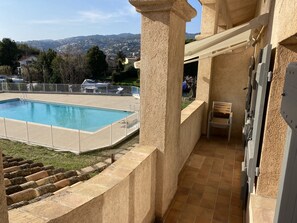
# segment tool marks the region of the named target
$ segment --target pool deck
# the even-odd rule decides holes
[[[79,105],[95,107],[115,109],[124,110],[128,111],[131,110],[139,110],[140,101],[132,96],[116,96],[94,95],[86,95],[64,94],[50,94],[28,93],[23,94],[21,93],[0,93],[0,100],[10,99],[15,98],[24,98],[30,100],[37,100],[51,102]]]
[[[129,122],[131,124],[138,115],[137,113],[125,120],[125,122],[118,122],[104,128],[94,133],[89,133],[87,132],[63,128],[32,123],[28,123],[15,120],[3,119],[0,120],[0,135],[1,137],[23,142],[54,148],[60,150],[70,151],[76,153],[86,152],[94,149],[105,148],[115,144],[119,142],[138,129],[136,125],[129,126]],[[23,98],[29,100],[34,100],[50,102],[86,106],[131,111],[139,111],[139,100],[129,96],[113,96],[91,95],[50,94],[36,94],[0,93],[0,101],[15,98]]]

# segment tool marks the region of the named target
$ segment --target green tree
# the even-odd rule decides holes
[[[126,56],[122,51],[118,51],[116,58],[117,62],[117,71],[119,72],[124,70],[124,64],[126,57]]]
[[[185,41],[185,45],[186,44],[196,41],[195,39],[186,39]]]
[[[12,74],[12,70],[10,66],[4,65],[2,66],[0,66],[0,74],[11,75]]]
[[[45,83],[49,83],[53,74],[52,63],[55,58],[56,58],[57,54],[54,50],[50,49],[48,51],[40,53],[35,64],[35,66],[39,71],[42,75],[42,79],[41,81]]]
[[[32,56],[36,56],[40,54],[40,50],[37,49],[29,46],[30,45],[25,44],[21,43],[23,44],[17,44],[17,49],[18,47],[19,53],[20,55],[25,57]]]
[[[51,83],[52,82],[60,81],[65,84],[71,83],[69,84],[78,84],[82,83],[84,79],[88,78],[89,73],[87,61],[86,63],[86,57],[82,55],[58,55],[52,62],[52,66],[53,72],[52,79]]]
[[[88,50],[86,55],[88,67],[91,73],[91,78],[95,79],[99,79],[104,75],[105,77],[105,73],[108,68],[108,65],[106,61],[106,55],[100,50],[98,46],[94,46]]]
[[[42,76],[40,72],[34,65],[35,64],[31,64],[29,65],[24,65],[22,68],[22,74],[23,78],[29,82],[30,83],[32,83],[32,81],[36,81],[41,82],[40,80],[42,80]]]
[[[61,55],[57,55],[53,60],[51,64],[51,67],[53,71],[53,73],[50,80],[51,83],[68,83],[62,80],[64,79],[62,77],[65,72],[65,61]]]
[[[1,42],[0,40],[0,66],[2,65],[6,65],[11,67],[13,70],[16,69],[16,68],[18,64],[17,62],[19,58],[19,51],[16,43],[8,38],[3,38]]]

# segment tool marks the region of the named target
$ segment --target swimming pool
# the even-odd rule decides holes
[[[121,111],[108,109],[103,109],[91,107],[78,106],[44,102],[26,100],[14,99],[3,101],[0,102],[0,117],[36,123],[55,126],[72,129],[94,132],[102,128],[120,120],[132,114],[132,112]]]

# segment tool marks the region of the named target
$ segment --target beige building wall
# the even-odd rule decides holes
[[[179,174],[184,165],[187,160],[193,149],[197,143],[201,135],[201,126],[203,118],[204,106],[204,102],[202,101],[196,100],[193,102],[184,109],[182,110],[181,114],[180,137],[180,148],[179,146],[177,157],[178,155],[178,174]]]
[[[278,45],[276,52],[276,56],[272,82],[271,87],[267,113],[266,124],[260,164],[260,174],[257,186],[257,194],[262,196],[276,198],[278,190],[278,186],[281,170],[285,141],[286,137],[287,125],[281,116],[280,112],[283,89],[285,77],[286,69],[289,63],[297,60],[297,45],[286,45],[288,46]]]
[[[153,147],[138,146],[110,166],[98,175],[85,182],[80,183],[59,192],[54,195],[43,200],[23,207],[9,211],[9,218],[12,223],[19,223],[38,222],[43,223],[47,222],[56,223],[79,223],[83,222],[92,223],[112,223],[119,222],[123,223],[140,222],[149,223],[154,221],[155,215],[155,198],[157,149]]]
[[[4,188],[5,188],[4,184],[4,180],[3,175],[4,175],[3,170],[3,162],[2,155],[2,151],[0,148],[0,222],[3,223],[8,223],[8,215],[7,211],[6,196]]]
[[[216,4],[207,4],[203,6],[201,21],[201,34],[200,36],[204,38],[208,36],[210,36],[216,33],[217,29],[216,27],[218,22],[218,15],[216,12]]]
[[[197,13],[186,1],[176,1],[166,0],[160,1],[154,0],[150,1],[142,0],[129,0],[142,15],[141,50],[141,97],[141,118],[140,141],[140,145],[150,145],[158,148],[157,165],[156,204],[156,214],[157,220],[161,220],[165,213],[177,189],[178,172],[178,155],[180,132],[180,123],[181,113],[180,109],[181,99],[181,89],[183,73],[183,68],[185,33],[185,29],[186,21],[190,21]]]
[[[197,77],[197,84],[196,97],[197,99],[205,102],[202,124],[202,133],[206,135],[207,127],[207,117],[209,105],[210,92],[211,86],[212,68],[213,60],[212,58],[208,58],[199,61]],[[216,4],[204,4],[202,9],[201,26],[201,34],[195,37],[197,40],[211,36],[217,33],[218,17],[218,12]]]
[[[202,133],[206,135],[207,130],[207,126],[208,112],[210,95],[212,72],[213,58],[209,58],[198,61],[198,65],[197,84],[197,90],[196,97],[197,99],[205,102],[202,125]]]
[[[289,63],[297,60],[296,55],[296,45],[286,45],[288,46],[279,45],[283,40],[288,38],[297,33],[297,2],[286,0],[280,1],[269,0],[265,1],[259,1],[257,10],[257,14],[266,12],[270,9],[270,19],[269,24],[263,33],[263,35],[256,46],[257,52],[268,43],[271,43],[273,48],[276,48],[276,55],[274,63],[273,78],[271,86],[267,110],[267,113],[260,163],[260,174],[258,180],[256,191],[257,195],[274,198],[276,198],[278,190],[278,185],[281,169],[287,127],[280,114],[281,96],[283,88],[286,68]]]
[[[168,61],[174,58],[168,58],[168,55],[173,55],[168,52],[172,49],[176,49],[175,55],[178,59],[182,57],[180,48],[175,46],[177,39],[181,37],[178,31],[174,39],[169,39],[170,34],[175,32],[178,26],[184,31],[184,22],[173,13],[158,12],[156,13],[148,13],[143,16],[142,21],[142,56],[141,69],[143,76],[141,79],[141,118],[140,145],[154,145],[159,149],[157,164],[158,168],[157,177],[157,181],[161,183],[157,187],[157,199],[156,204],[158,217],[162,217],[175,193],[177,185],[177,168],[173,163],[177,161],[177,150],[179,146],[178,142],[180,119],[180,113],[179,108],[181,101],[181,92],[177,90],[177,84],[182,82],[182,68],[179,63],[174,62],[174,70],[169,65],[172,61]],[[178,24],[175,29],[173,26],[174,22]]]
[[[279,1],[275,0],[275,5],[273,21],[272,33],[272,37],[271,42],[273,46],[274,47],[275,47],[282,41],[296,34],[297,32],[297,4],[296,0],[285,0]]]
[[[243,90],[247,86],[248,78],[248,70],[250,58],[253,53],[253,48],[251,47],[247,49],[242,48],[235,51],[229,54],[225,54],[218,56],[213,59],[213,68],[211,85],[210,102],[210,107],[213,101],[223,101],[232,103],[233,118],[232,131],[231,135],[234,137],[240,137],[242,134],[242,127],[244,123],[245,100],[247,91]],[[211,133],[215,133],[215,129],[212,129]],[[223,131],[217,131],[217,133],[221,133]],[[227,131],[223,132],[227,135]]]

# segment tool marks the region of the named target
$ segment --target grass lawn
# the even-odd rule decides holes
[[[138,135],[134,135],[125,142],[122,143],[111,149],[100,151],[95,151],[78,155],[68,152],[57,152],[44,147],[28,145],[23,143],[17,142],[12,141],[4,139],[0,139],[0,148],[4,154],[8,156],[18,157],[31,160],[35,162],[41,162],[45,165],[52,165],[56,168],[63,168],[66,170],[78,170],[85,167],[95,164],[108,158],[114,153],[117,153],[134,144],[138,142]]]
[[[181,109],[182,110],[187,107],[187,106],[193,102],[192,100],[182,100]]]

